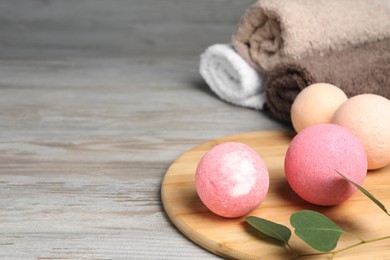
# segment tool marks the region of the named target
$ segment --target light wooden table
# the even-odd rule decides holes
[[[254,1],[214,0],[89,0],[65,1],[43,0],[0,1],[0,259],[213,259],[218,257],[197,246],[180,233],[171,223],[163,209],[160,196],[161,181],[167,169],[174,159],[191,148],[210,139],[243,132],[289,128],[264,113],[230,105],[218,99],[203,82],[198,72],[199,54],[209,45],[219,42],[228,42],[237,22],[245,10]]]

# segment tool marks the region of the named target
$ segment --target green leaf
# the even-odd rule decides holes
[[[321,213],[309,210],[303,210],[298,212],[291,215],[290,220],[291,225],[295,228],[295,234],[313,248],[319,251],[325,252],[329,252],[335,248],[340,237],[345,231],[343,230],[335,223],[327,217],[322,214]]]
[[[365,195],[371,200],[378,206],[388,215],[390,216],[390,215],[384,205],[378,200],[369,192],[365,189],[356,183],[349,179],[344,175],[336,170],[336,172],[346,180],[353,185]]]
[[[291,236],[291,232],[289,228],[283,225],[261,218],[253,216],[249,216],[246,220],[249,224],[257,230],[266,235],[273,238],[285,243],[287,243],[289,240]]]

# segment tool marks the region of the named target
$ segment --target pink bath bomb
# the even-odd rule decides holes
[[[327,206],[340,204],[352,196],[358,190],[335,172],[337,171],[341,173],[351,180],[360,185],[362,184],[367,173],[367,157],[363,146],[355,135],[345,128],[334,124],[318,124],[304,129],[295,136],[291,142],[286,153],[285,160],[285,172],[287,180],[293,190],[303,199],[316,205]]]
[[[214,147],[205,154],[200,161],[196,170],[195,184],[198,195],[207,208],[216,214],[224,217],[233,218],[243,216],[257,208],[265,198],[268,191],[269,183],[269,176],[267,168],[263,161],[255,151],[246,145],[238,142],[226,142],[218,145]]]

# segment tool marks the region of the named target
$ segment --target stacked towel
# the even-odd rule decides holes
[[[321,55],[330,51],[339,50],[352,46],[359,45],[369,41],[379,40],[390,36],[390,7],[389,0],[266,0],[260,0],[251,7],[243,16],[233,37],[233,43],[238,53],[250,64],[259,71],[266,72],[283,62],[289,62],[313,55]]]
[[[263,89],[263,80],[262,76],[246,63],[246,61],[228,44],[215,44],[206,49],[206,51],[201,55],[200,62],[200,72],[203,77],[213,92],[217,94],[221,99],[236,105],[258,109],[262,109],[265,102],[265,93]]]
[[[292,104],[295,98],[302,89],[313,83],[324,82],[336,85],[344,91],[349,97],[360,94],[369,93],[380,95],[390,99],[390,38],[384,40],[338,51],[330,52],[323,56],[313,56],[291,63],[279,65],[268,76],[265,85],[267,100],[267,104],[271,112],[278,118],[286,121],[290,121],[290,112]]]
[[[389,55],[390,43],[390,0],[260,0],[246,11],[232,37],[232,46],[225,44],[218,44],[211,46],[202,54],[200,68],[201,74],[211,88],[221,99],[237,105],[259,109],[267,106],[278,119],[290,121],[290,108],[295,98],[302,89],[315,82],[324,82],[334,84],[344,90],[348,96],[364,93],[374,93],[390,98],[390,59]]]

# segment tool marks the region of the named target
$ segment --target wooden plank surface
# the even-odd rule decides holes
[[[0,227],[0,259],[137,259],[141,258],[156,259],[197,259],[211,256],[184,238],[170,223],[161,207],[160,190],[161,180],[168,166],[183,152],[202,142],[222,135],[265,128],[279,128],[283,127],[261,113],[228,105],[211,94],[205,86],[192,81],[195,75],[196,61],[184,61],[177,59],[154,60],[136,64],[126,60],[71,59],[60,60],[4,60],[0,62],[0,153]],[[142,76],[145,70],[154,76]]]
[[[230,41],[231,35],[239,19],[243,14],[244,10],[252,4],[254,0],[199,0],[195,1],[187,0],[70,0],[63,1],[52,0],[15,0],[11,1],[0,1],[0,55],[5,56],[19,57],[34,56],[42,57],[65,56],[102,57],[167,56],[196,55],[211,43]]]
[[[162,208],[160,193],[161,181],[169,165],[181,154],[199,144],[216,137],[242,132],[289,128],[264,113],[230,105],[219,100],[203,82],[198,73],[199,54],[210,44],[229,41],[231,33],[239,18],[252,1],[216,0],[191,1],[187,0],[66,0],[16,0],[0,1],[0,259],[213,259],[217,257],[190,241],[173,226]]]
[[[314,210],[320,212],[333,220],[347,232],[366,240],[389,236],[390,232],[390,224],[389,217],[361,192],[357,192],[349,199],[340,205],[329,207],[316,206],[306,202],[293,192],[287,182],[284,172],[284,158],[289,144],[294,135],[294,131],[259,131],[261,132],[242,133],[209,141],[198,146],[180,156],[168,169],[162,184],[162,197],[164,208],[175,225],[188,237],[196,243],[216,254],[230,258],[239,259],[294,259],[296,256],[294,252],[285,248],[281,244],[256,234],[253,229],[245,221],[246,216],[231,219],[218,216],[208,210],[197,195],[195,187],[195,170],[202,156],[214,146],[226,142],[241,142],[253,148],[264,161],[267,166],[270,177],[270,186],[266,198],[259,207],[248,215],[264,218],[286,226],[293,230],[289,220],[291,215],[301,210]],[[336,255],[334,259],[387,259],[390,255],[390,239],[359,246]],[[363,186],[383,202],[390,202],[390,191],[384,181],[390,175],[390,166],[374,171],[369,171]],[[317,253],[293,234],[289,242],[301,254]],[[338,243],[336,250],[344,248],[361,241],[350,235],[343,235]],[[331,259],[331,255],[314,256],[310,259]]]

